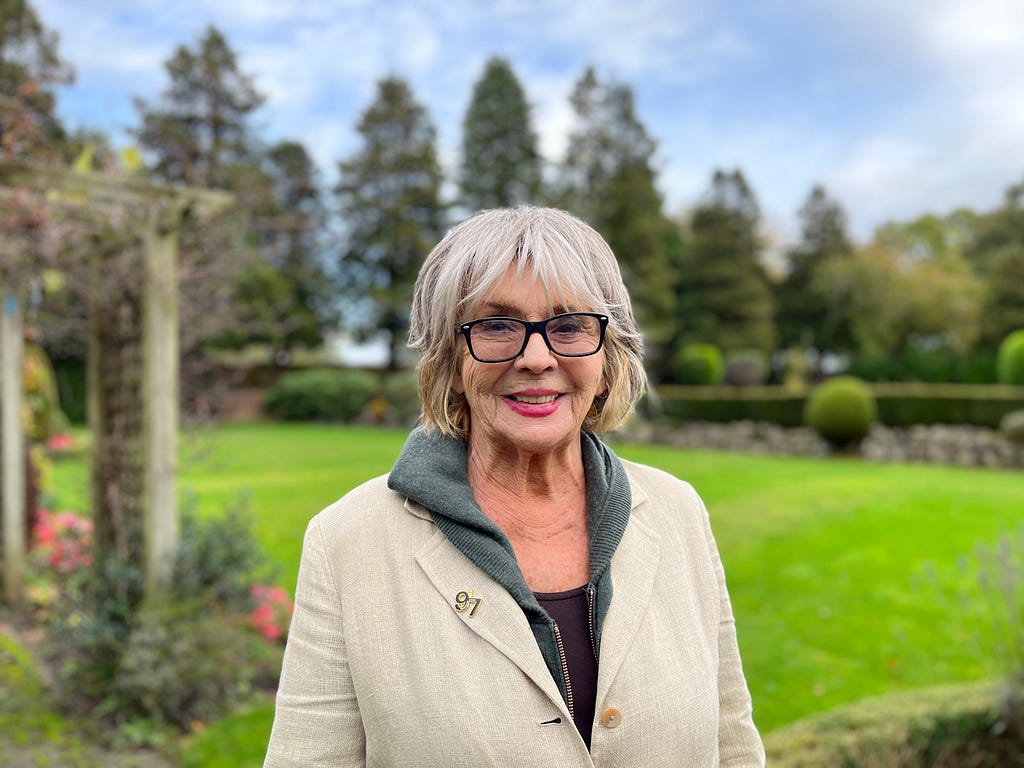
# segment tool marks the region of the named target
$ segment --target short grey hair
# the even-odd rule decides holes
[[[474,311],[509,270],[538,281],[554,313],[567,310],[567,300],[610,317],[605,339],[604,372],[608,390],[596,398],[583,427],[599,433],[617,428],[629,418],[635,405],[646,390],[647,380],[642,358],[643,344],[616,258],[603,238],[591,226],[565,211],[550,208],[524,207],[481,211],[452,228],[426,258],[416,281],[411,309],[409,346],[420,352],[416,378],[422,406],[421,421],[426,428],[437,428],[446,435],[466,439],[469,428],[469,409],[464,397],[452,389],[462,361],[457,325],[471,319]]]

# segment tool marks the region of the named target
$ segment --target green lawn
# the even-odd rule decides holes
[[[707,503],[729,580],[744,661],[759,726],[766,731],[838,704],[894,690],[990,676],[997,671],[990,655],[974,641],[975,631],[952,595],[965,580],[957,568],[957,557],[971,552],[976,542],[990,542],[1016,528],[1024,510],[1024,474],[933,466],[877,465],[846,459],[816,459],[713,453],[648,446],[617,445],[622,456],[658,466],[692,482]],[[405,438],[402,431],[256,423],[226,426],[184,441],[181,483],[183,496],[195,496],[201,514],[216,514],[235,499],[246,498],[268,552],[280,564],[282,585],[294,589],[303,530],[310,516],[360,482],[389,469]],[[85,471],[73,462],[61,462],[53,470],[59,506],[82,505]],[[264,740],[272,709],[269,705],[242,716],[255,741]],[[259,765],[263,744],[256,744],[250,764],[235,752],[235,765]],[[226,738],[238,743],[238,723],[224,724]],[[202,737],[212,755],[218,729],[214,727]]]

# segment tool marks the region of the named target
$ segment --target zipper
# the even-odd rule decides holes
[[[564,648],[560,631],[557,624],[552,624],[562,673],[566,688],[566,701],[570,716],[574,721],[574,701],[568,667],[567,659]]]
[[[595,605],[595,595],[596,591],[592,583],[587,585],[586,592],[588,604],[588,621],[589,633],[592,649],[595,659],[598,659],[598,653],[596,639],[594,609]]]

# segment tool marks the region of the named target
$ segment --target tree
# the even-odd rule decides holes
[[[985,281],[986,292],[983,313],[982,338],[990,348],[995,348],[1009,333],[1024,327],[1024,242],[1011,242],[996,250],[988,257],[991,263],[990,270]]]
[[[413,285],[420,266],[430,248],[442,237],[445,211],[440,200],[441,173],[436,154],[436,131],[425,109],[416,102],[406,81],[392,76],[378,82],[376,98],[361,117],[357,127],[363,146],[339,164],[340,181],[336,188],[347,238],[339,260],[340,286],[350,300],[347,327],[365,337],[382,330],[389,339],[388,370],[397,370],[406,330]]]
[[[291,140],[274,145],[265,154],[258,173],[253,171],[250,196],[257,205],[249,211],[259,260],[236,278],[233,295],[239,322],[216,341],[220,346],[241,347],[250,344],[267,344],[271,349],[275,360],[284,362],[295,348],[313,348],[322,345],[326,330],[337,323],[337,313],[333,304],[332,286],[322,263],[321,238],[325,217],[314,166],[304,146]]]
[[[918,258],[891,238],[895,229],[887,229],[887,239],[878,240],[850,255],[827,263],[819,274],[817,289],[828,293],[841,310],[856,352],[867,357],[894,356],[914,346],[940,347],[959,355],[969,351],[977,338],[981,320],[983,285],[962,260],[955,261],[947,254],[946,258]]]
[[[231,172],[239,165],[252,165],[253,149],[248,123],[253,113],[263,104],[264,98],[257,90],[249,76],[240,71],[235,54],[222,34],[210,25],[194,51],[180,44],[165,64],[170,83],[158,106],[151,106],[141,99],[134,100],[143,124],[135,133],[141,145],[154,156],[153,170],[159,179],[196,186],[235,189],[237,180]]]
[[[1003,205],[991,213],[977,217],[972,239],[965,249],[965,256],[986,283],[986,296],[981,341],[987,349],[994,351],[1008,332],[1024,326],[1024,282],[1021,278],[1024,273],[1024,181],[1009,187],[1005,192]]]
[[[151,165],[154,176],[164,182],[225,189],[236,194],[236,205],[230,212],[213,221],[183,230],[180,256],[183,371],[187,379],[204,374],[208,366],[201,348],[213,339],[246,335],[239,306],[234,302],[237,281],[256,264],[258,236],[252,213],[266,207],[269,183],[262,172],[248,122],[263,101],[249,76],[239,70],[236,57],[222,34],[211,25],[192,49],[179,44],[164,65],[170,82],[154,106],[140,99],[134,100],[141,124],[134,132]]]
[[[693,212],[690,224],[692,242],[681,273],[677,320],[681,333],[680,343],[711,343],[726,351],[752,348],[768,354],[774,349],[773,303],[767,275],[761,260],[762,247],[758,232],[760,213],[756,198],[739,169],[729,173],[715,170],[711,187],[704,200]]]
[[[829,296],[818,290],[815,278],[825,264],[849,255],[853,248],[846,231],[846,216],[839,204],[829,199],[823,187],[815,185],[799,212],[802,225],[802,242],[787,254],[788,270],[777,291],[777,324],[780,343],[784,346],[817,347],[836,350],[848,348],[849,344],[844,325],[835,312],[835,305]]]
[[[670,319],[675,305],[679,255],[681,244],[678,228],[664,216],[654,163],[656,145],[636,115],[632,89],[627,85],[599,80],[593,69],[587,68],[577,83],[570,99],[575,115],[575,125],[570,135],[565,159],[561,169],[561,188],[557,202],[585,219],[601,233],[618,257],[626,284],[630,286],[638,319],[654,349],[649,361],[656,379],[661,368],[662,348],[672,332]]]
[[[53,88],[73,81],[72,69],[60,59],[57,49],[58,41],[57,34],[45,28],[30,3],[23,0],[1,0],[0,5],[0,155],[22,157],[52,154],[64,137],[64,130],[55,113],[56,98]]]
[[[209,26],[193,48],[179,45],[165,64],[170,83],[155,106],[137,98],[136,104],[142,122],[135,135],[153,161],[154,174],[163,181],[226,189],[235,195],[236,205],[228,215],[182,233],[183,347],[190,362],[204,370],[201,348],[205,345],[240,347],[256,343],[268,344],[277,359],[285,359],[292,348],[320,345],[326,327],[334,323],[322,268],[318,266],[320,237],[324,218],[312,163],[304,147],[294,142],[281,142],[268,150],[261,146],[250,125],[264,98],[249,75],[241,70],[234,52],[218,29]]]
[[[509,63],[502,58],[494,57],[487,62],[483,74],[474,87],[472,98],[463,121],[462,157],[459,180],[463,204],[471,210],[518,205],[535,201],[539,195],[541,184],[541,158],[537,148],[537,137],[531,125],[529,106],[522,88]]]

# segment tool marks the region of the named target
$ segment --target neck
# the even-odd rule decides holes
[[[510,535],[520,535],[535,539],[548,538],[568,529],[586,525],[586,484],[580,447],[578,441],[568,450],[552,454],[504,454],[474,446],[471,438],[468,457],[468,479],[474,494],[483,511]]]

